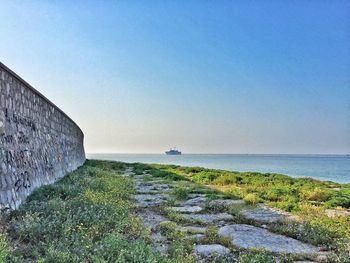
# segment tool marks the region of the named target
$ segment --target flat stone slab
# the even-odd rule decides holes
[[[208,245],[196,245],[194,248],[194,252],[193,250],[194,255],[201,257],[208,257],[216,255],[221,256],[229,255],[230,254],[230,250],[227,248],[221,245],[217,244],[212,244]]]
[[[146,210],[138,213],[138,214],[142,219],[146,228],[153,230],[155,230],[160,223],[167,220],[165,217],[151,210],[147,210],[149,209]]]
[[[183,232],[195,234],[205,234],[207,230],[207,228],[206,227],[190,226],[186,226],[182,227],[178,227],[178,230]]]
[[[166,237],[159,233],[158,233],[152,232],[154,233],[151,233],[150,237],[152,241],[152,242],[157,243],[163,243],[165,244],[167,240]]]
[[[182,206],[178,207],[171,207],[171,209],[177,212],[184,213],[195,213],[199,212],[203,210],[203,208],[199,206]]]
[[[268,207],[258,207],[258,208],[247,210],[243,210],[240,214],[246,218],[249,219],[257,221],[263,223],[274,223],[282,220],[286,218],[286,216],[280,212],[274,210]]]
[[[211,209],[227,209],[231,206],[236,205],[244,205],[245,203],[245,201],[244,200],[240,200],[224,199],[220,199],[216,200],[213,200],[209,202],[208,207]]]
[[[277,234],[272,233],[267,230],[249,225],[243,224],[235,224],[233,225],[229,225],[222,227],[218,230],[218,235],[222,237],[226,237],[230,239],[233,245],[241,248],[250,249],[264,249],[271,252],[283,253],[300,254],[318,254],[319,251],[317,247],[307,244],[289,237]]]
[[[217,213],[215,214],[183,214],[183,218],[184,217],[187,219],[191,220],[205,224],[210,224],[216,222],[222,221],[226,221],[233,220],[234,218],[233,216],[227,213]]]
[[[160,194],[138,194],[134,196],[134,197],[137,203],[140,207],[147,207],[158,206],[166,201],[164,196]]]
[[[192,234],[194,235],[189,235],[188,237],[195,241],[200,241],[204,239],[205,238],[205,234]]]
[[[167,255],[169,249],[169,245],[167,242],[166,237],[162,236],[160,233],[152,233],[150,237],[152,241],[152,246],[153,250],[157,251],[162,255]]]
[[[199,206],[205,204],[205,203],[207,200],[207,198],[203,195],[198,195],[196,196],[191,198],[183,202],[182,201],[182,206],[197,206],[195,205]]]
[[[135,187],[137,192],[140,193],[158,193],[161,191],[168,191],[172,188],[169,185],[165,184],[161,184],[143,183],[136,183],[136,187]]]

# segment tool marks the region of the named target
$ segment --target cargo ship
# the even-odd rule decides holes
[[[176,149],[174,147],[173,149],[169,149],[171,150],[164,152],[168,155],[181,155],[182,153]]]

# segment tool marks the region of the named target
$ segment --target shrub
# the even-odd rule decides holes
[[[328,200],[331,196],[331,192],[323,189],[321,189],[318,187],[315,188],[315,189],[304,192],[301,193],[303,199],[310,201],[324,202]]]
[[[325,201],[325,207],[329,208],[336,207],[350,208],[350,198],[347,197],[340,194],[336,196],[332,196],[326,203]]]
[[[235,184],[237,182],[237,178],[232,174],[231,173],[228,173],[224,174],[216,178],[213,182],[213,184],[220,185],[226,185]]]
[[[273,201],[280,201],[284,199],[285,195],[290,194],[288,193],[292,190],[291,189],[287,187],[275,186],[271,186],[271,187],[267,189],[265,194],[264,195],[266,199],[266,200]]]
[[[245,202],[247,202],[249,204],[253,204],[253,205],[258,203],[262,200],[254,193],[250,193],[248,194],[243,198]]]
[[[277,261],[275,257],[268,253],[264,251],[257,251],[259,250],[251,252],[246,252],[241,254],[237,261],[239,263],[260,263],[265,262],[263,263],[288,262],[292,262],[287,259],[285,260],[281,259]]]
[[[0,262],[5,262],[6,258],[8,257],[10,253],[9,249],[5,235],[1,234],[0,235]]]
[[[185,187],[176,187],[172,190],[171,195],[174,196],[176,199],[180,200],[184,200],[188,198],[190,189],[189,189]]]
[[[299,202],[297,198],[293,196],[287,195],[288,196],[284,196],[281,201],[274,203],[274,206],[280,209],[290,212],[294,211],[298,211],[299,209]]]
[[[159,229],[161,234],[165,236],[170,240],[175,240],[181,237],[181,235],[180,231],[177,231],[177,225],[175,222],[169,221],[162,221],[158,226]]]

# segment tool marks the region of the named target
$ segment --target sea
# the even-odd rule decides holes
[[[221,169],[231,171],[246,171],[268,173],[276,173],[288,175],[294,177],[310,177],[325,181],[331,181],[341,183],[350,183],[350,155],[318,155],[264,154],[188,154],[176,155],[154,154],[121,154],[87,154],[87,158],[91,159],[110,160],[120,161],[130,163],[137,162],[151,164],[174,164],[183,166],[200,167],[216,169]]]

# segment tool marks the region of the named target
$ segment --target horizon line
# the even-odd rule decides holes
[[[197,153],[190,152],[186,153],[182,153],[182,155],[341,155],[345,156],[350,155],[350,153]],[[143,154],[147,154],[151,155],[151,154],[155,155],[159,155],[160,154],[165,155],[165,153],[161,152],[154,153],[147,152],[143,153],[137,152],[129,152],[131,153],[125,152],[92,152],[94,153],[89,152],[85,154],[133,154],[137,154],[141,155]]]

